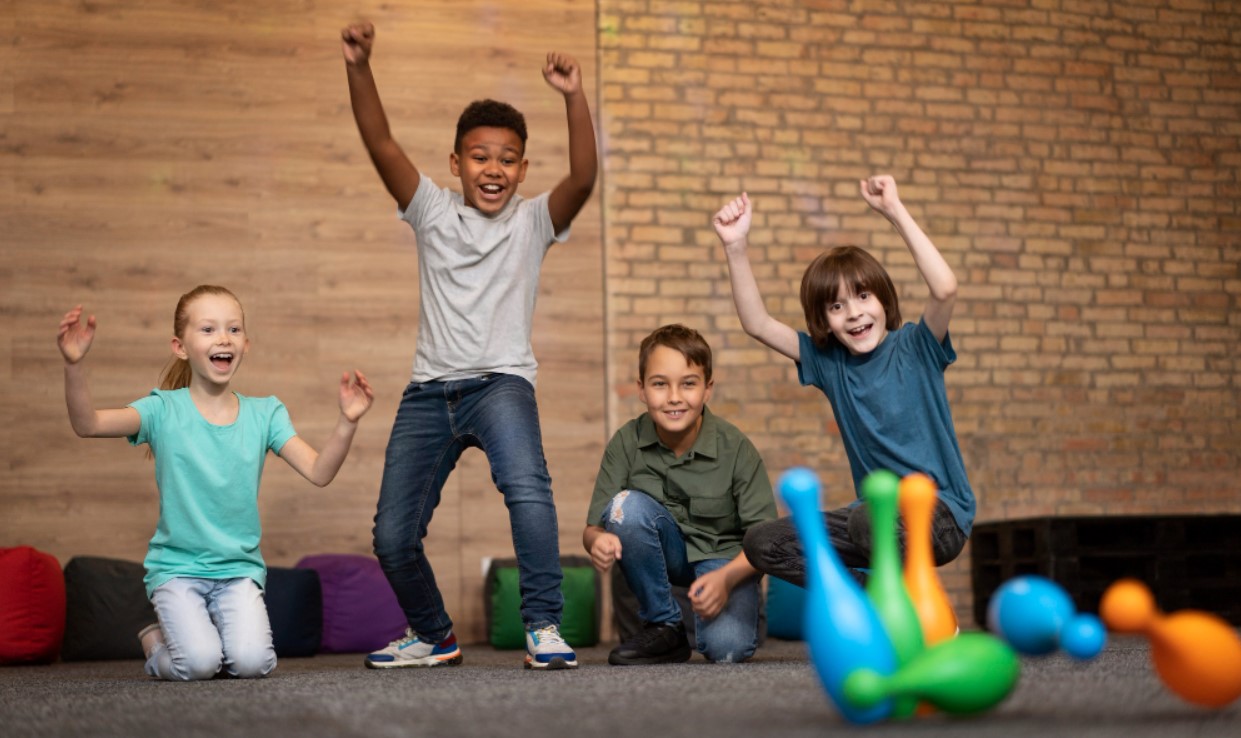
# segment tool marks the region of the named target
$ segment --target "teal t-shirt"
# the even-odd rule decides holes
[[[257,502],[259,483],[268,450],[278,454],[286,442],[296,434],[284,405],[275,397],[253,398],[238,394],[239,408],[237,419],[229,425],[213,425],[200,414],[186,388],[171,391],[157,390],[131,404],[142,418],[139,432],[127,439],[134,445],[149,443],[155,459],[155,474],[160,497],[160,517],[145,560],[147,596],[157,587],[175,577],[221,579],[246,577],[265,587],[266,569],[259,548],[261,532]]]
[[[826,351],[817,347],[807,333],[799,333],[801,361],[798,366],[800,383],[819,387],[828,397],[840,432],[859,496],[862,479],[873,470],[887,469],[902,477],[913,472],[924,472],[938,484],[939,498],[947,504],[960,531],[969,536],[976,510],[975,496],[967,476],[946,393],[944,373],[957,357],[948,333],[940,343],[923,321],[905,324],[889,334],[871,353],[853,356],[836,341]]]

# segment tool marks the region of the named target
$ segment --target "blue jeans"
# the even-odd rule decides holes
[[[481,448],[489,460],[492,480],[503,495],[508,508],[522,596],[521,616],[528,629],[560,624],[563,605],[557,523],[550,478],[544,457],[534,387],[526,379],[513,375],[493,374],[478,378],[408,384],[401,399],[387,448],[374,529],[374,550],[412,630],[425,640],[439,642],[453,630],[429,561],[425,557],[423,541],[446,480],[466,447]]]
[[[635,490],[625,490],[612,499],[604,511],[602,525],[609,532],[619,536],[621,543],[621,558],[617,562],[639,603],[639,617],[643,622],[679,624],[682,617],[681,608],[672,595],[672,585],[687,586],[701,576],[727,565],[731,559],[719,558],[689,562],[683,535],[676,521],[664,506],[646,494]],[[734,587],[723,610],[714,618],[705,620],[695,613],[696,649],[712,662],[741,662],[752,656],[758,645],[761,576],[755,576]]]
[[[273,645],[271,628],[261,588],[250,578],[214,579],[177,577],[157,587],[150,596],[166,643],[155,646],[145,665],[146,674],[163,679],[179,681],[211,679],[223,666],[232,677],[264,677],[275,668],[277,659]]]

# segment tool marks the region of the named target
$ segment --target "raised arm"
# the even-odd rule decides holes
[[[555,231],[559,232],[568,227],[584,205],[592,192],[597,176],[597,157],[595,136],[587,99],[583,89],[580,66],[572,56],[549,51],[543,73],[547,83],[563,94],[565,100],[569,142],[569,173],[549,194],[549,210]]]
[[[298,436],[291,438],[282,448],[279,455],[300,474],[318,487],[324,487],[332,481],[343,464],[349,450],[361,416],[365,414],[373,402],[373,391],[366,377],[358,370],[352,378],[348,372],[343,372],[340,383],[340,415],[332,434],[324,445],[322,451],[317,451]]]
[[[385,186],[402,209],[408,205],[417,189],[420,179],[419,172],[392,136],[369,63],[374,37],[374,26],[368,22],[349,26],[342,30],[342,49],[345,61],[353,114],[364,144],[371,159]]]
[[[929,288],[930,296],[925,308],[923,319],[934,336],[942,342],[947,334],[958,290],[958,283],[954,273],[935,246],[914,220],[899,198],[895,181],[890,175],[879,175],[860,181],[861,194],[868,204],[892,223],[905,242],[915,261],[916,266]]]
[[[66,404],[72,428],[79,437],[122,437],[132,435],[140,431],[141,419],[139,413],[132,407],[116,409],[96,410],[89,389],[82,362],[92,343],[96,327],[96,318],[92,315],[82,324],[82,306],[78,305],[63,317],[58,330],[58,346],[65,360],[64,375]]]
[[[747,334],[794,361],[800,361],[799,337],[793,328],[771,317],[765,306],[747,254],[748,236],[752,218],[752,205],[746,193],[725,204],[713,217],[713,226],[723,245],[727,259],[734,303],[743,328]]]

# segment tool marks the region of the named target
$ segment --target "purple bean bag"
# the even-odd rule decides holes
[[[319,575],[322,591],[323,617],[320,653],[359,653],[377,650],[405,632],[407,621],[377,561],[371,556],[344,554],[322,554],[304,557],[296,564],[297,568],[314,569]]]

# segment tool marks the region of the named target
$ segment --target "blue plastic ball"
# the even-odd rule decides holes
[[[1107,636],[1105,627],[1099,618],[1091,614],[1083,613],[1071,618],[1061,631],[1059,640],[1061,648],[1074,658],[1081,660],[1091,659],[1098,655],[1106,644]]]
[[[1072,601],[1062,587],[1049,579],[1035,575],[1023,575],[1010,580],[997,589],[989,603],[987,613],[987,627],[1020,653],[1030,655],[1042,655],[1054,651],[1059,644],[1061,631],[1075,612]]]

